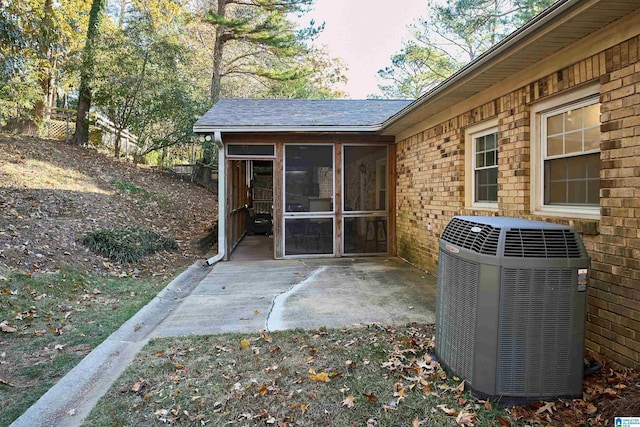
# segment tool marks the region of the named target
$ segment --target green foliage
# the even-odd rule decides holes
[[[69,64],[75,60],[75,52],[85,30],[87,4],[76,0],[30,0],[12,1],[0,0],[0,121],[5,122],[11,119],[22,119],[32,116],[35,108],[42,114],[43,108],[55,100],[56,87],[67,88],[73,84],[74,75]]]
[[[401,52],[394,55],[391,59],[392,65],[378,71],[378,75],[384,80],[390,82],[379,86],[388,98],[404,98],[415,99],[419,97],[427,90],[435,86],[444,80],[458,69],[458,64],[452,61],[442,52],[429,46],[421,46],[413,42],[409,42],[402,48]]]
[[[94,252],[105,256],[112,260],[120,263],[135,262],[146,256],[162,250],[170,250],[178,248],[177,243],[173,239],[162,236],[152,231],[136,228],[130,228],[126,229],[106,230],[100,230],[90,233],[81,241]]]
[[[293,94],[298,93],[302,84],[315,84],[309,66],[316,51],[307,46],[306,42],[314,38],[323,29],[323,25],[317,26],[312,21],[307,28],[297,29],[289,17],[293,14],[305,12],[314,0],[249,0],[243,3],[227,0],[221,0],[217,6],[217,10],[208,10],[204,18],[205,22],[215,26],[216,32],[213,55],[213,68],[210,101],[215,102],[222,96],[229,96],[227,90],[254,83],[255,91],[261,91],[266,88],[265,93],[272,96],[286,89],[283,95],[288,97],[287,90],[293,87]],[[223,77],[226,87],[222,86]],[[270,94],[270,87],[275,88]],[[248,96],[256,96],[254,92]]]
[[[95,106],[105,112],[118,129],[127,129],[137,135],[143,142],[143,151],[148,152],[161,148],[188,142],[192,136],[192,127],[197,117],[204,112],[204,95],[198,92],[189,79],[190,71],[188,67],[194,55],[194,51],[181,44],[180,33],[187,16],[179,13],[167,18],[170,9],[160,9],[153,13],[131,5],[122,27],[113,28],[103,39],[99,55],[94,97]]]
[[[400,52],[391,57],[392,64],[378,72],[381,79],[386,82],[378,86],[386,97],[399,98],[416,98],[441,82],[501,40],[545,8],[552,4],[555,0],[449,0],[444,4],[432,4],[419,23],[411,27],[413,38],[407,42]]]

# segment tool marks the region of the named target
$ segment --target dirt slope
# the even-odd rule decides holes
[[[61,142],[28,137],[0,136],[0,266],[27,272],[47,272],[67,266],[73,266],[95,274],[140,275],[157,275],[174,274],[196,260],[211,255],[211,248],[202,250],[196,242],[206,235],[216,218],[216,196],[206,189],[143,166],[135,166],[122,160],[118,161],[93,149],[74,147]],[[151,230],[177,240],[179,247],[177,251],[158,253],[144,259],[134,265],[118,265],[90,252],[80,241],[86,233],[103,228],[110,229],[133,226]]]

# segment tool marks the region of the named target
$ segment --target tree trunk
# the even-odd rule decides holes
[[[40,75],[39,85],[41,89],[41,98],[36,102],[34,118],[37,123],[48,118],[47,109],[55,105],[52,102],[52,96],[54,81],[53,77],[56,66],[56,56],[53,47],[58,36],[54,31],[58,29],[55,20],[53,8],[53,0],[45,0],[41,25],[41,32],[40,36],[41,40],[38,50],[38,56],[41,62],[39,73]],[[49,33],[53,32],[53,36]]]
[[[71,144],[78,145],[85,145],[88,143],[89,135],[89,123],[88,118],[91,101],[91,91],[87,84],[83,81],[81,81],[79,92],[75,131],[73,138],[70,141]]]
[[[70,143],[76,145],[87,145],[89,137],[89,128],[88,115],[90,110],[92,93],[91,92],[91,81],[94,76],[95,57],[98,43],[100,39],[102,22],[106,5],[106,0],[92,0],[86,42],[83,52],[83,60],[81,72],[81,80],[79,92],[78,107],[76,121],[76,128],[74,136]]]
[[[224,37],[225,29],[223,25],[217,25],[214,47],[213,68],[210,96],[211,103],[214,104],[220,99],[221,87],[222,61],[223,61]],[[218,0],[217,9],[217,13],[221,18],[225,18],[226,8],[226,0]]]

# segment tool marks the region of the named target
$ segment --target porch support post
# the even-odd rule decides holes
[[[226,161],[225,152],[221,134],[219,131],[214,131],[214,141],[218,147],[218,254],[207,260],[207,264],[211,265],[224,258],[226,251],[226,237],[225,235],[226,229],[226,173],[225,169]]]

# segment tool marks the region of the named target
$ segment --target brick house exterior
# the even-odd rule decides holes
[[[437,270],[438,237],[453,215],[499,215],[534,219],[572,225],[581,233],[592,262],[588,296],[586,346],[623,366],[636,367],[640,365],[640,38],[637,34],[640,18],[636,13],[634,17],[610,26],[598,34],[598,39],[607,38],[612,45],[604,49],[590,52],[593,40],[589,38],[578,42],[570,49],[588,53],[564,66],[554,55],[537,66],[549,71],[542,77],[489,89],[495,96],[485,97],[485,101],[443,119],[427,119],[397,142],[397,255],[435,274]],[[600,106],[600,213],[595,215],[568,213],[547,215],[536,210],[534,188],[536,184],[534,143],[536,104],[580,92],[595,94]],[[497,129],[498,184],[497,203],[490,207],[474,207],[469,199],[471,191],[469,157],[473,156],[466,129],[488,122]],[[620,29],[632,27],[636,35],[622,40],[615,39],[622,33],[626,36],[630,33]]]
[[[194,125],[194,130],[220,147],[219,170],[220,221],[217,256],[209,262],[227,258],[244,235],[250,172],[255,164],[269,165],[273,180],[273,257],[397,255],[433,274],[437,274],[439,236],[454,215],[497,215],[547,221],[573,226],[582,236],[591,260],[587,302],[586,346],[621,366],[640,367],[640,3],[636,0],[557,0],[552,6],[438,86],[414,101],[346,100],[222,100]],[[323,222],[324,247],[307,250],[296,245],[296,225]],[[288,197],[303,195],[302,203],[289,203]],[[287,191],[290,182],[302,184]],[[305,182],[294,177],[314,177]]]

